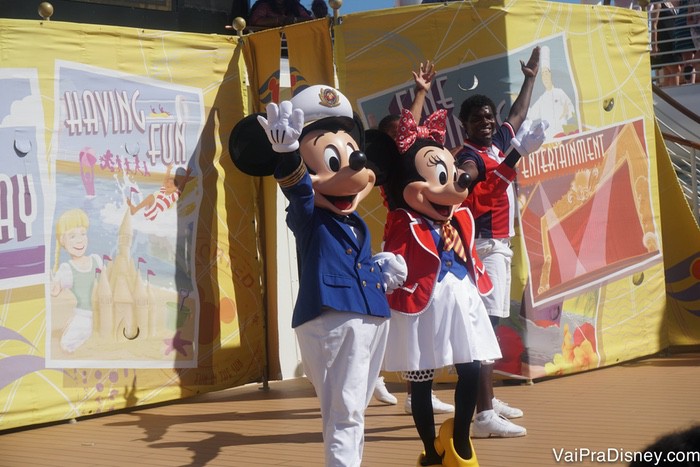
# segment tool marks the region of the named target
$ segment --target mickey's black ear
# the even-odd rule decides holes
[[[350,132],[353,137],[359,145],[360,151],[363,151],[365,146],[365,133],[364,126],[360,117],[358,113],[353,112],[353,119],[354,127]]]
[[[264,129],[257,120],[258,115],[266,116],[264,113],[257,113],[248,116],[239,121],[232,130],[229,141],[229,152],[235,166],[245,174],[253,176],[266,176],[274,174],[275,168],[277,164],[279,156],[272,148]]]
[[[375,185],[380,186],[386,183],[389,172],[393,163],[398,160],[398,149],[393,139],[383,131],[373,129],[365,130],[365,153],[368,160],[367,167],[375,173],[377,180]]]

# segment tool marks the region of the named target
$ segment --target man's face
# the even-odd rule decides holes
[[[496,118],[490,106],[486,105],[483,107],[473,110],[466,121],[462,121],[463,126],[467,134],[469,140],[481,146],[490,146],[492,142],[492,137],[496,129]]]
[[[399,120],[396,120],[389,123],[386,129],[386,132],[394,141],[398,135],[399,127]]]

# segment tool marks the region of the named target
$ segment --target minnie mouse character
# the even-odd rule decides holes
[[[369,169],[363,149],[363,126],[355,116],[346,97],[334,88],[317,85],[305,89],[288,101],[266,106],[267,114],[250,115],[237,124],[232,133],[229,145],[233,161],[243,172],[253,175],[274,175],[289,203],[286,221],[295,236],[300,272],[300,285],[292,321],[298,340],[305,372],[315,389],[321,407],[326,466],[360,466],[364,439],[364,414],[373,393],[375,382],[379,374],[388,334],[390,312],[385,293],[397,287],[406,278],[406,267],[402,257],[389,253],[371,254],[369,228],[355,211],[359,203],[372,189],[376,180],[375,173]]]
[[[392,318],[385,360],[385,370],[403,372],[404,378],[410,381],[413,418],[425,449],[418,459],[418,465],[477,466],[478,462],[469,437],[469,428],[476,403],[480,361],[500,358],[501,352],[482,299],[492,291],[492,284],[476,252],[474,222],[471,212],[462,206],[474,181],[484,179],[483,168],[471,161],[458,168],[452,153],[444,146],[446,111],[441,109],[428,117],[424,126],[418,126],[411,111],[403,109],[395,145],[388,136],[375,133],[367,151],[369,159],[376,165],[389,213],[385,227],[384,250],[405,257],[409,273],[404,283],[388,297]],[[443,422],[436,440],[431,397],[434,369],[455,365],[459,377],[455,391],[455,417]],[[538,148],[543,141],[542,132],[535,134],[528,127],[512,139],[508,157],[513,160]],[[486,182],[496,184],[492,179],[486,178]]]
[[[419,465],[478,465],[469,438],[470,421],[475,408],[480,360],[497,358],[501,356],[498,344],[480,295],[490,293],[492,286],[474,249],[474,225],[470,210],[458,207],[466,199],[472,176],[456,167],[454,155],[443,146],[447,111],[440,110],[428,117],[424,126],[417,125],[410,111],[403,109],[396,144],[392,146],[383,135],[376,135],[367,152],[370,159],[385,170],[382,177],[384,193],[389,210],[385,234],[384,250],[404,257],[408,266],[408,276],[404,284],[388,296],[392,317],[384,369],[390,371],[402,371],[405,379],[410,381],[413,419],[425,449],[418,459]],[[455,392],[455,417],[444,422],[436,439],[431,397],[434,369],[455,365],[459,377]]]

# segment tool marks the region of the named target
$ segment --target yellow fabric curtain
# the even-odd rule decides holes
[[[281,48],[281,37],[279,29],[271,29],[249,35],[244,40],[244,58],[248,72],[248,76],[252,93],[252,111],[257,112],[264,112],[267,104],[271,102],[279,102],[280,92],[280,70]]]
[[[310,85],[325,84],[335,87],[333,64],[333,55],[329,23],[326,18],[314,21],[306,22],[285,29],[288,49],[290,76],[290,85],[293,95]]]

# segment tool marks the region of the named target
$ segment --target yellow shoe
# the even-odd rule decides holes
[[[455,425],[455,418],[449,418],[440,424],[440,431],[438,432],[438,436],[435,440],[435,449],[441,456],[445,454],[445,450],[450,443],[452,443],[452,434],[454,433]]]
[[[423,452],[418,456],[416,467],[441,467],[442,464],[430,464],[427,466],[423,466],[421,463],[425,456],[425,452]]]
[[[443,422],[439,430],[438,436],[435,440],[434,444],[435,448],[439,455],[443,456],[444,452],[445,454],[446,447],[451,441],[453,436],[454,424],[454,418],[449,418]]]
[[[442,466],[449,467],[479,467],[477,457],[471,439],[469,439],[472,455],[470,459],[466,460],[461,458],[456,452],[453,441],[454,419],[450,418],[443,423],[440,428],[438,437],[435,441],[435,446],[438,453],[443,456]]]

